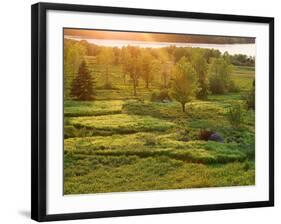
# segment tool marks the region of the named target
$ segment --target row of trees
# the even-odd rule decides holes
[[[65,97],[68,98],[70,97],[71,86],[82,60],[86,56],[93,56],[97,59],[97,63],[103,67],[104,83],[104,88],[110,89],[112,86],[110,75],[114,66],[118,66],[122,68],[122,78],[125,83],[131,80],[134,85],[134,95],[136,95],[136,88],[139,83],[139,78],[143,79],[148,89],[154,79],[160,78],[162,87],[167,89],[171,75],[171,71],[174,65],[179,62],[182,57],[185,57],[194,67],[199,76],[199,81],[201,89],[198,94],[198,96],[203,99],[207,96],[206,87],[208,85],[204,77],[205,75],[208,64],[211,64],[214,58],[223,58],[228,64],[239,65],[247,65],[252,66],[255,62],[255,58],[240,54],[236,55],[229,55],[227,52],[222,55],[220,51],[213,49],[208,49],[181,47],[172,46],[161,48],[140,48],[129,46],[120,48],[116,47],[105,47],[91,44],[84,40],[80,41],[65,39],[64,42],[64,75]],[[226,91],[222,89],[217,92],[218,93]],[[136,69],[140,72],[131,72]],[[214,85],[212,89],[216,88]]]
[[[156,78],[161,80],[161,87],[167,90],[174,99],[181,103],[183,112],[185,109],[185,104],[194,98],[202,99],[206,99],[210,93],[215,94],[222,94],[235,90],[234,83],[231,79],[231,75],[233,68],[231,61],[232,56],[226,53],[222,55],[218,54],[216,50],[203,49],[197,48],[186,48],[189,50],[181,52],[185,54],[177,61],[174,52],[178,49],[174,46],[167,48],[159,48],[155,49],[130,46],[119,48],[119,53],[118,62],[116,62],[116,55],[113,47],[99,47],[100,50],[96,57],[96,64],[103,68],[102,72],[104,79],[104,88],[112,89],[111,76],[112,67],[117,66],[123,71],[120,74],[120,80],[122,77],[124,83],[132,86],[134,96],[138,96],[138,88],[140,79],[143,80],[146,88],[150,88]],[[65,94],[80,100],[90,100],[94,98],[95,94],[95,74],[91,73],[87,67],[87,63],[83,59],[88,53],[84,42],[71,41],[67,43],[73,46],[65,45],[65,76],[64,80],[65,84]],[[185,53],[193,51],[191,55]],[[70,65],[69,66],[69,62],[74,62]],[[74,70],[77,69],[76,75]],[[185,48],[180,48],[181,51]]]
[[[210,92],[213,94],[223,94],[232,91],[234,83],[231,79],[231,74],[233,66],[229,62],[223,58],[214,58],[208,66],[207,62],[201,54],[196,54],[191,64],[184,56],[176,65],[173,70],[173,78],[171,88],[171,94],[174,99],[181,103],[183,112],[185,111],[185,104],[195,98],[202,99],[207,99],[207,97]]]
[[[185,111],[185,104],[196,97],[200,99],[206,99],[209,92],[209,87],[213,93],[224,93],[227,89],[228,83],[231,81],[230,76],[230,72],[231,66],[222,58],[212,60],[212,62],[209,66],[209,70],[206,62],[199,54],[194,59],[194,65],[188,61],[186,57],[182,57],[171,69],[172,76],[170,89],[171,96],[182,105],[182,110]],[[95,90],[95,83],[88,69],[85,61],[83,60],[79,68],[77,75],[73,81],[71,91],[71,96],[80,100],[93,100],[96,93]],[[127,73],[131,76],[134,91],[134,95],[136,95],[137,83],[138,79],[141,75],[143,71],[144,77],[150,77],[147,75],[155,70],[151,67],[154,64],[149,60],[148,55],[140,56],[139,49],[133,46],[130,50],[130,58],[123,71]],[[210,86],[208,80],[208,74],[210,77]]]
[[[184,55],[187,59],[191,59],[194,52],[194,48],[188,47],[177,47],[174,45],[162,48],[165,49],[169,55],[170,55],[175,58],[175,62],[178,62]],[[67,39],[65,39],[65,44],[78,42],[81,47],[86,51],[86,55],[91,56],[98,56],[104,48],[103,46],[92,44],[88,42],[85,40],[78,41]],[[230,60],[230,63],[234,65],[247,66],[254,66],[255,62],[255,57],[251,56],[248,56],[244,54],[238,54],[230,55],[227,53],[224,55],[228,55]],[[219,50],[211,49],[202,49],[202,51],[204,58],[208,61],[206,62],[210,63],[210,59],[214,57],[219,58],[217,57],[223,56]],[[122,54],[122,47],[121,49],[117,47],[113,47],[109,48],[111,49],[113,57],[113,63],[116,65],[120,63],[122,59],[121,60]],[[157,49],[150,49],[150,51],[153,55],[157,55]]]

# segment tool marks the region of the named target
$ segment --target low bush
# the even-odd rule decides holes
[[[171,98],[167,89],[164,89],[159,92],[153,92],[151,96],[151,101],[154,102],[167,102],[172,101],[172,98]]]
[[[243,98],[245,99],[246,103],[247,109],[251,109],[255,110],[255,91],[253,87],[251,90],[245,93]]]
[[[198,130],[194,128],[182,128],[184,129],[180,129],[176,131],[176,140],[179,141],[187,142],[191,140],[200,140],[200,138],[198,136]]]
[[[223,143],[224,141],[223,137],[218,133],[213,133],[209,136],[208,140],[213,141],[219,142]]]
[[[236,104],[232,106],[231,106],[228,110],[226,114],[228,120],[233,128],[239,128],[243,122],[244,118],[244,111],[241,105],[242,104]]]
[[[119,89],[115,87],[111,84],[113,83],[107,83],[103,85],[102,88],[102,89],[113,90],[117,90]]]
[[[189,133],[190,135],[190,131],[186,129],[182,130],[180,130],[178,131],[178,135],[177,140],[180,141],[186,142],[190,140]]]
[[[227,89],[225,83],[222,78],[217,75],[214,75],[210,77],[209,82],[209,88],[212,94],[225,94],[223,93],[227,92]]]
[[[230,80],[227,86],[228,93],[229,92],[236,93],[240,91],[240,89],[238,85],[236,85],[236,83],[232,80]]]
[[[213,131],[209,130],[200,130],[198,136],[200,140],[208,141],[210,137],[213,133]]]

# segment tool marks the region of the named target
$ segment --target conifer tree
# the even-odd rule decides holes
[[[78,100],[93,100],[95,95],[94,85],[95,83],[91,76],[90,72],[87,67],[86,62],[83,60],[80,65],[78,71],[78,72],[74,80],[73,80],[71,92],[71,96],[77,99]]]

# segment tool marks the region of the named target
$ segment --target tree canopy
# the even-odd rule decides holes
[[[209,83],[210,91],[214,94],[222,94],[228,91],[229,84],[231,79],[230,80],[230,75],[233,69],[233,67],[232,65],[228,63],[228,61],[223,58],[216,58],[215,60],[214,58],[209,66],[209,67],[208,71],[210,84]]]
[[[177,101],[181,103],[182,107],[182,111],[185,112],[185,105],[186,103],[191,101],[195,96],[198,90],[198,85],[197,80],[196,73],[191,63],[190,64],[184,56],[176,65],[174,70],[174,74],[171,93],[172,97]]]

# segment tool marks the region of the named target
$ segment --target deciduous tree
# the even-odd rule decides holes
[[[98,60],[99,64],[103,66],[104,68],[105,83],[104,86],[106,88],[111,88],[111,84],[109,76],[111,71],[110,71],[115,60],[115,55],[112,48],[108,47],[104,47],[101,51],[99,55],[98,56]]]
[[[149,89],[149,85],[153,79],[153,60],[154,60],[152,56],[147,50],[143,50],[141,56],[141,76],[145,83],[147,89],[148,87]]]
[[[126,63],[125,71],[128,73],[131,79],[133,86],[133,95],[135,96],[137,95],[137,91],[138,81],[140,77],[141,73],[141,69],[142,65],[140,49],[138,47],[130,46],[128,48],[128,63]]]
[[[210,89],[213,94],[222,94],[228,91],[228,85],[230,81],[230,75],[233,69],[233,66],[226,61],[225,59],[221,58],[214,58],[211,63],[208,70],[209,80],[209,85]]]
[[[186,103],[191,101],[195,96],[198,89],[197,82],[197,78],[196,73],[192,65],[187,60],[184,56],[179,61],[175,66],[174,71],[174,75],[172,85],[172,89],[171,94],[173,98],[177,101],[181,103],[182,107],[182,111],[185,112],[185,105]]]
[[[203,99],[201,100],[207,99],[208,93],[209,93],[208,88],[209,82],[208,84],[207,72],[208,68],[207,66],[207,62],[204,56],[201,52],[194,52],[194,54],[192,58],[192,63],[195,70],[197,74],[198,80],[198,85],[199,89],[196,95],[198,99]]]

